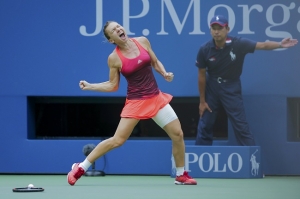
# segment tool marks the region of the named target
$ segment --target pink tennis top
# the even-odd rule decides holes
[[[124,57],[120,51],[119,47],[116,47],[116,51],[122,62],[122,66],[121,73],[126,79],[128,83],[127,92],[127,99],[143,99],[150,98],[156,95],[158,95],[159,91],[158,86],[153,74],[152,70],[151,61],[150,57],[148,53],[139,43],[139,42],[134,39],[132,39],[139,49],[140,53],[138,57],[132,58],[128,58]]]
[[[121,113],[121,117],[125,118],[148,119],[154,117],[158,112],[162,108],[170,102],[172,98],[171,94],[164,93],[159,90],[157,83],[154,77],[151,64],[151,59],[148,53],[139,43],[139,42],[132,38],[132,39],[139,49],[140,54],[135,58],[127,58],[123,56],[118,47],[116,47],[116,51],[122,62],[122,66],[121,73],[126,79],[128,83],[127,94],[125,105]]]

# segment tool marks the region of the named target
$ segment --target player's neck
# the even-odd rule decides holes
[[[127,41],[121,44],[119,44],[119,46],[120,50],[124,51],[128,51],[132,50],[132,45],[133,45],[131,40],[129,38]]]

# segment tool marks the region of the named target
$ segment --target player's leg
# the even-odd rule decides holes
[[[76,182],[85,172],[91,165],[94,162],[99,158],[111,150],[120,146],[123,145],[130,135],[133,129],[139,121],[139,120],[131,118],[121,118],[120,122],[114,135],[114,136],[99,143],[87,157],[82,163],[77,163],[73,164],[72,169],[68,174],[68,181],[70,185],[74,185]]]
[[[87,160],[92,163],[102,156],[106,153],[115,148],[119,147],[124,144],[131,134],[134,128],[137,124],[139,121],[138,119],[128,118],[121,118],[120,122],[114,135],[114,136],[99,143],[91,153],[87,156]]]
[[[160,127],[164,129],[164,130],[172,140],[172,153],[175,161],[176,169],[176,176],[175,184],[176,184],[194,185],[198,183],[188,175],[184,170],[185,160],[185,145],[183,137],[183,133],[180,122],[176,114],[172,108],[168,103],[167,105],[160,110],[156,115],[156,116],[152,118]]]
[[[221,101],[231,123],[236,137],[240,145],[247,146],[254,146],[255,144],[254,138],[252,132],[251,132],[247,121],[241,92],[241,84],[239,80],[238,81],[226,83],[226,89],[223,90]]]
[[[184,145],[183,134],[183,132],[181,128],[181,125],[179,121],[177,116],[171,106],[168,104],[162,109],[161,109],[153,119],[160,127],[164,129],[164,130],[172,140],[172,153],[174,157],[176,165],[176,167],[184,167],[185,143]]]

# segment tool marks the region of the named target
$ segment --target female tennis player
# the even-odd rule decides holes
[[[74,185],[79,178],[86,172],[93,162],[111,150],[121,146],[130,136],[134,128],[140,120],[152,118],[168,135],[172,141],[172,151],[176,166],[176,178],[174,183],[178,185],[196,185],[197,181],[190,177],[184,169],[185,147],[181,125],[175,112],[169,104],[172,98],[172,96],[159,90],[156,80],[152,71],[152,67],[160,74],[161,74],[166,81],[171,82],[174,76],[172,72],[166,72],[165,68],[155,55],[147,38],[143,37],[129,38],[126,33],[125,29],[121,25],[114,21],[107,21],[103,28],[103,32],[109,42],[117,46],[108,57],[109,75],[109,80],[101,83],[89,83],[83,80],[78,83],[82,90],[86,90],[104,92],[112,92],[118,90],[120,78],[120,73],[125,77],[128,83],[126,101],[123,109],[121,113],[121,118],[114,136],[99,143],[83,162],[73,164],[72,169],[68,174],[67,180],[70,185]]]

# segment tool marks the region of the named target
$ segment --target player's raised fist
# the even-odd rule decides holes
[[[89,83],[84,80],[81,80],[79,83],[79,87],[83,90],[87,90],[90,85]]]

